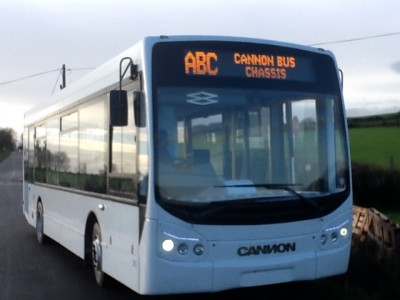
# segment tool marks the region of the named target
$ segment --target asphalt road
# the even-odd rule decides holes
[[[318,294],[321,290],[321,285],[309,282],[284,284],[254,288],[248,288],[210,294],[154,296],[141,296],[116,281],[110,280],[106,287],[100,288],[96,285],[91,269],[83,264],[82,260],[58,244],[52,241],[40,246],[36,240],[35,229],[28,224],[22,212],[22,153],[16,151],[0,164],[0,300],[25,300],[82,299],[146,299],[150,298],[171,300],[202,299],[223,299],[242,298],[247,300],[254,299],[322,299]],[[329,298],[331,290],[323,291],[323,299],[336,299],[336,297]]]

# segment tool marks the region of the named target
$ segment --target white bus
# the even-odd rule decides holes
[[[23,212],[27,220],[36,230],[38,241],[42,244],[47,237],[61,244],[93,267],[96,281],[101,286],[109,275],[140,294],[166,294],[212,292],[236,288],[315,279],[347,273],[350,252],[352,223],[352,194],[348,138],[340,75],[333,54],[325,50],[279,42],[244,38],[193,36],[162,36],[146,38],[25,115],[24,144],[24,197]]]

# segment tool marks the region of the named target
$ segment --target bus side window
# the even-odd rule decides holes
[[[133,96],[130,92],[127,101],[127,122],[126,126],[120,126],[112,127],[111,155],[112,155],[110,163],[111,163],[109,177],[109,193],[125,197],[130,198],[135,194],[136,188],[135,180],[136,166],[136,156],[137,152],[136,139],[136,129],[133,118],[134,115],[133,110]]]

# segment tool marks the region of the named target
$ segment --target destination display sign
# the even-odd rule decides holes
[[[184,71],[187,76],[204,76],[231,77],[255,79],[278,80],[311,81],[315,81],[315,72],[310,59],[293,55],[289,55],[277,53],[261,53],[237,51],[226,52],[210,51],[199,49],[186,49],[183,56],[184,64]]]

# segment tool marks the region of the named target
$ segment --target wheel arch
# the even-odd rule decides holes
[[[36,206],[35,204],[36,210],[39,202],[42,204],[43,208],[44,211],[44,204],[41,196],[38,196],[36,202]]]
[[[94,212],[90,212],[87,218],[85,227],[84,242],[84,260],[85,264],[90,265],[91,263],[91,253],[92,235],[93,227],[95,223],[98,223],[98,219],[95,213]]]
[[[37,239],[40,245],[41,244],[45,244],[47,239],[44,232],[45,225],[44,227],[45,221],[44,222],[45,216],[45,209],[44,204],[40,195],[37,199],[35,209],[36,211],[34,215],[35,215],[34,221]]]

